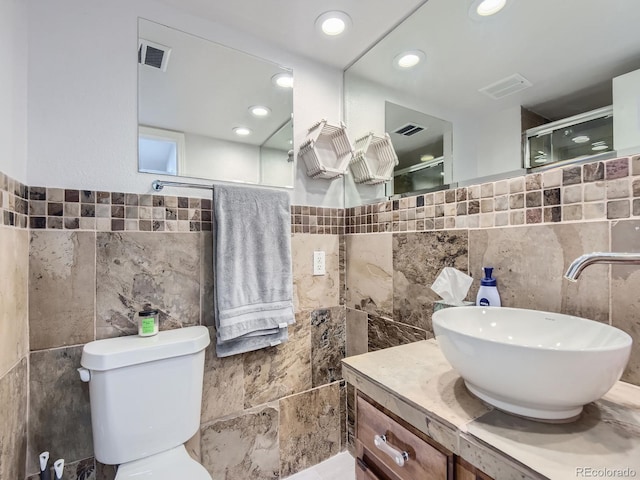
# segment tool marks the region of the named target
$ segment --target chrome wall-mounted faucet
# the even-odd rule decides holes
[[[617,264],[640,265],[640,253],[597,252],[593,252],[579,257],[572,262],[564,276],[570,281],[575,282],[586,267],[593,264]]]

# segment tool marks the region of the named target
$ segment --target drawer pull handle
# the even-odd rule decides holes
[[[405,463],[409,459],[409,455],[406,451],[402,451],[394,447],[388,443],[385,435],[374,435],[374,445],[381,451],[391,457],[396,464],[400,467],[403,467]]]

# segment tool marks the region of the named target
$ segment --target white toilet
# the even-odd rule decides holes
[[[96,459],[104,464],[119,465],[115,480],[174,480],[178,479],[212,480],[204,467],[190,457],[183,444],[196,433],[200,425],[200,419],[205,350],[210,341],[208,329],[204,325],[161,332],[153,337],[128,336],[90,342],[84,346],[79,372],[83,381],[89,381],[94,450]]]

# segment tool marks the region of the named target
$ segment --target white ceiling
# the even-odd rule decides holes
[[[350,64],[426,0],[323,0],[319,1],[303,0],[244,0],[240,1],[206,0],[160,0],[163,2],[185,12],[229,26],[257,37],[285,50],[321,63],[342,69]],[[315,20],[323,13],[332,10],[343,11],[351,17],[353,24],[349,31],[338,37],[330,38],[315,30]]]

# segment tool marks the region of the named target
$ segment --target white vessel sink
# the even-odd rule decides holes
[[[629,359],[632,341],[628,334],[609,325],[573,316],[524,309],[491,307],[457,307],[440,310],[433,315],[433,328],[442,352],[454,369],[460,374],[469,390],[478,397],[499,409],[522,416],[548,421],[571,421],[579,415],[584,405],[598,399],[606,393],[620,377]]]

